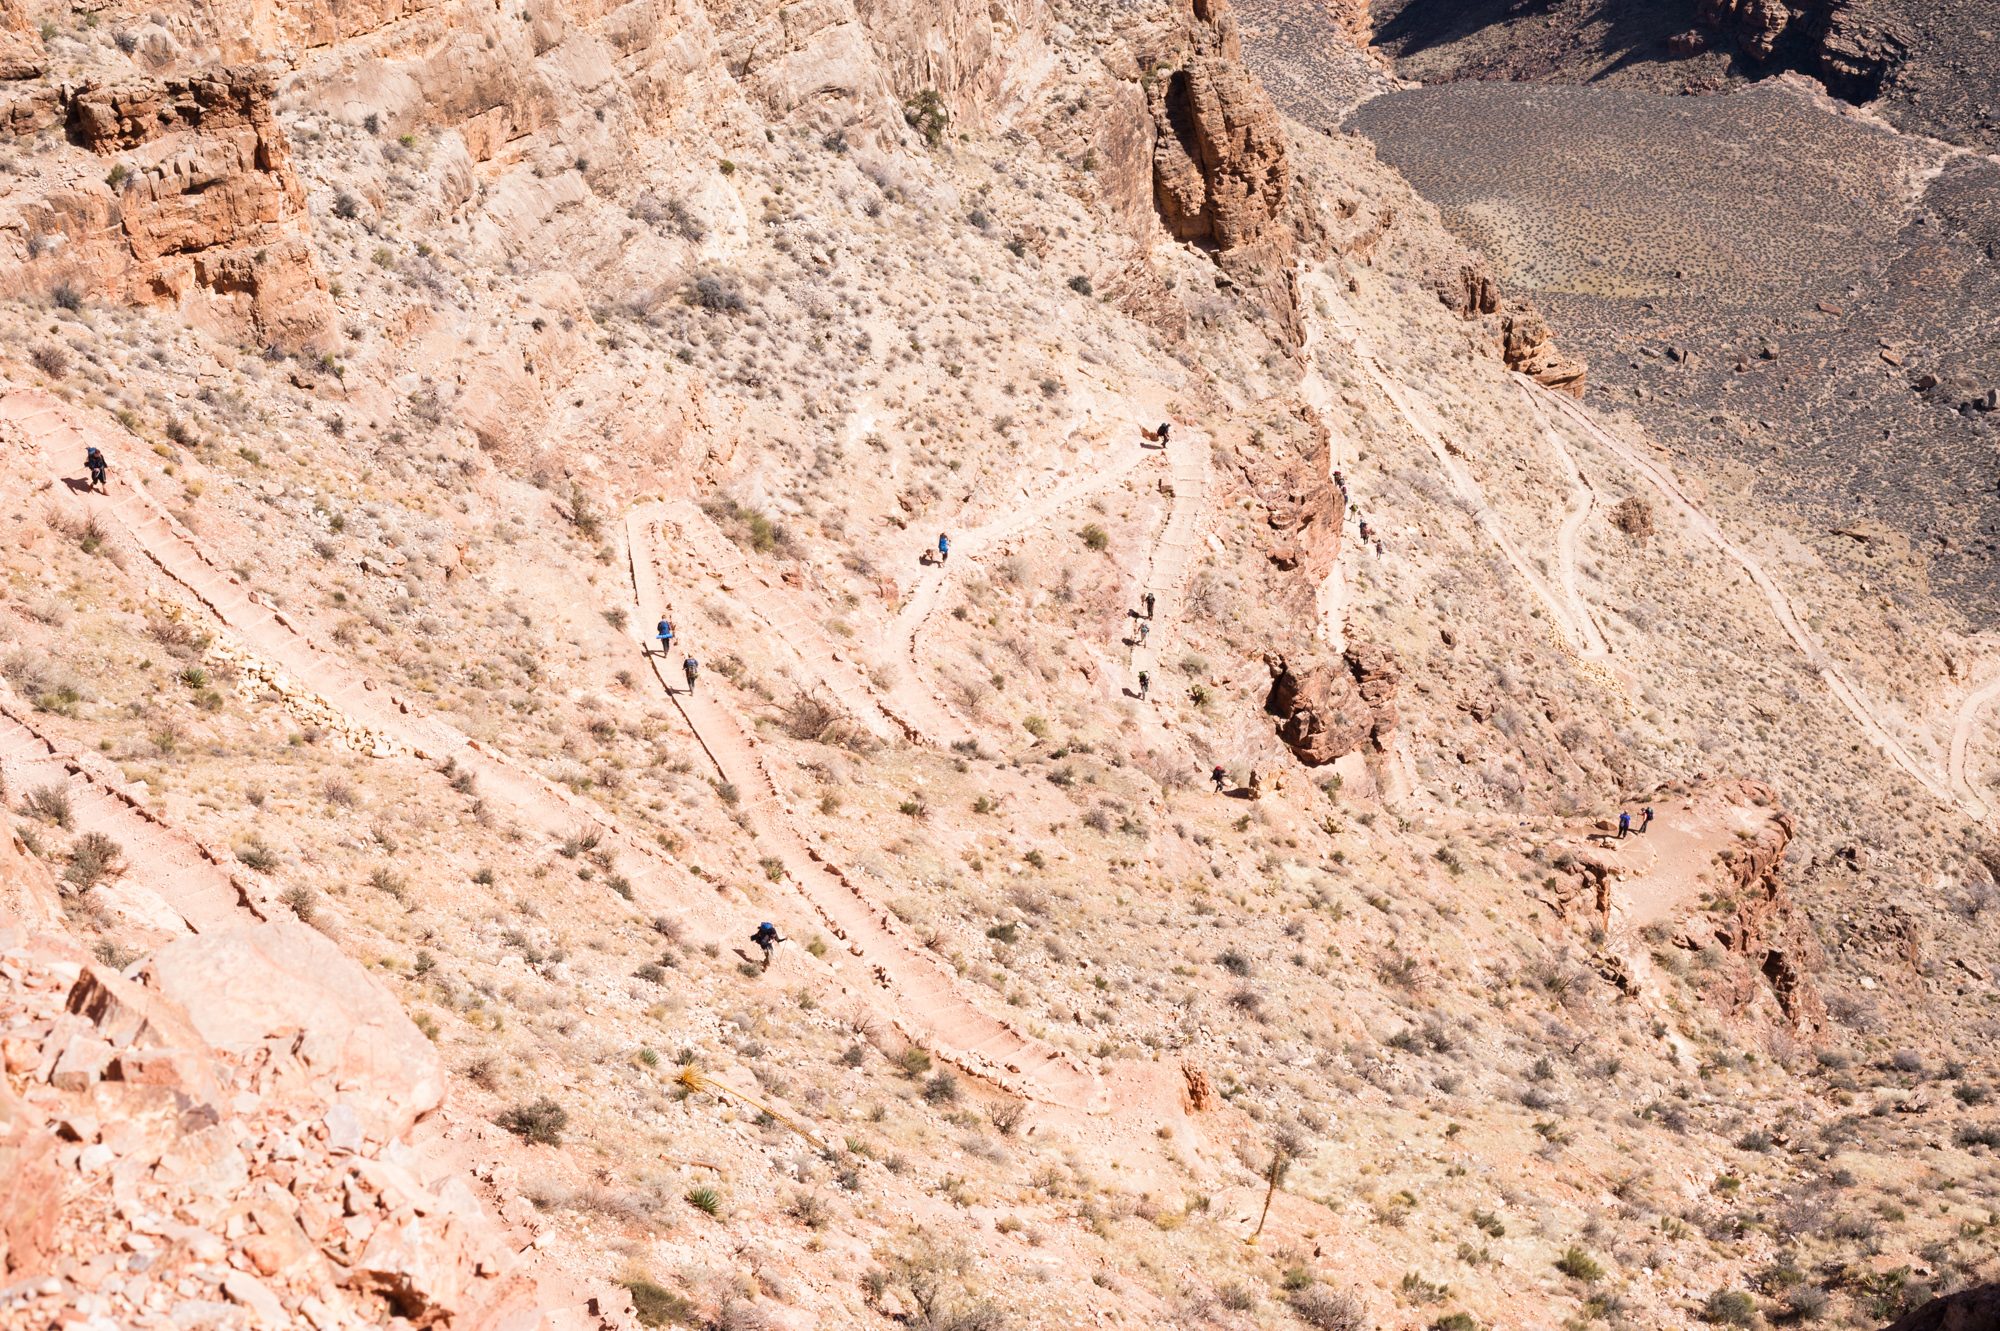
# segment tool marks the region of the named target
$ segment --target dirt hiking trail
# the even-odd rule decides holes
[[[9,797],[16,800],[37,789],[52,787],[66,792],[76,834],[98,833],[119,844],[126,866],[96,889],[109,911],[163,941],[173,935],[216,931],[266,918],[255,902],[264,895],[226,867],[223,858],[188,834],[173,828],[85,755],[69,753],[37,729],[24,709],[0,700],[0,768]]]
[[[1744,570],[1765,598],[1777,623],[1878,750],[1943,805],[1954,806],[1975,820],[1985,821],[1988,809],[1978,798],[1961,798],[1949,784],[1916,759],[1875,710],[1863,691],[1847,677],[1801,620],[1787,596],[1756,559],[1734,541],[1686,495],[1667,468],[1597,421],[1591,413],[1566,397],[1523,380],[1524,389],[1551,406],[1651,485],[1697,532]]]
[[[707,888],[680,885],[681,870],[643,839],[630,836],[601,810],[440,722],[413,713],[408,704],[367,680],[356,681],[344,663],[324,651],[285,615],[253,601],[152,498],[145,488],[120,475],[107,496],[87,496],[88,511],[110,517],[120,532],[166,576],[200,601],[216,619],[284,668],[325,704],[399,743],[420,758],[472,774],[479,796],[502,804],[555,841],[582,827],[594,828],[626,857],[624,867],[635,888],[651,901],[700,912],[688,921],[710,938],[734,941],[745,909],[722,913]],[[767,836],[778,844],[792,876],[814,886],[813,907],[834,925],[879,944],[874,971],[877,986],[902,985],[906,1003],[897,1025],[937,1040],[934,1053],[1024,1095],[1092,1113],[1101,1108],[1104,1096],[1096,1077],[1067,1052],[1025,1037],[973,1006],[938,974],[941,964],[894,939],[850,884],[820,862],[781,818],[767,818]],[[72,421],[68,407],[42,393],[14,392],[0,399],[0,419],[19,430],[55,477],[67,474],[60,458],[81,458],[89,434]],[[775,787],[746,736],[723,725],[724,711],[701,703],[689,718],[719,769],[753,797],[775,798]],[[656,580],[637,589],[642,612],[657,612],[663,585]],[[649,546],[645,558],[634,557],[635,576],[654,567]]]
[[[644,650],[649,665],[716,768],[719,777],[735,789],[738,808],[756,839],[783,865],[778,884],[796,896],[803,913],[817,917],[854,958],[866,964],[872,984],[895,995],[890,1017],[904,1034],[947,1061],[1027,1097],[1087,1112],[1100,1112],[1107,1101],[1100,1079],[1072,1053],[1024,1034],[970,1002],[945,963],[907,938],[885,909],[875,904],[798,829],[775,774],[735,708],[725,703],[730,683],[713,672],[700,677],[690,691],[678,660],[669,660],[656,650]],[[628,525],[635,600],[642,608],[659,604],[672,575],[658,541],[659,521],[635,512]]]

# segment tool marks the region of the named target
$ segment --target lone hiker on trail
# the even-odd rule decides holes
[[[773,924],[769,922],[762,922],[750,939],[760,947],[762,954],[762,969],[767,972],[773,960],[775,945],[785,940],[781,937]]]
[[[1224,793],[1227,782],[1227,775],[1225,769],[1222,765],[1218,764],[1212,768],[1211,779],[1217,793]]]
[[[1139,696],[1143,701],[1147,698],[1150,682],[1149,672],[1142,670],[1138,672],[1137,678],[1139,689]]]
[[[1155,594],[1150,591],[1144,594],[1143,601],[1145,617],[1149,621],[1154,617],[1155,609]]]
[[[86,465],[90,480],[90,488],[103,493],[108,493],[108,462],[100,449],[91,445],[86,452]]]
[[[694,656],[690,655],[684,659],[683,667],[689,693],[692,695],[695,691],[697,678],[700,670],[700,664]]]
[[[1624,839],[1629,835],[1632,819],[1629,811],[1621,811],[1619,818],[1619,824],[1618,839]]]
[[[938,536],[936,547],[938,560],[940,567],[947,562],[950,551],[950,543],[948,534],[942,533]]]
[[[657,636],[661,646],[661,656],[670,656],[675,637],[675,630],[671,621],[663,617],[657,625]]]

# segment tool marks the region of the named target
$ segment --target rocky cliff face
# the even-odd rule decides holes
[[[1267,91],[1244,65],[1235,19],[1227,0],[1192,0],[1180,32],[1183,49],[1172,55],[1178,66],[1150,85],[1147,99],[1154,124],[1153,185],[1157,211],[1170,236],[1208,249],[1225,272],[1257,290],[1293,344],[1302,336],[1289,269],[1299,250],[1292,174],[1282,121]]]
[[[41,85],[15,97],[5,122],[18,142],[48,130],[60,130],[68,149],[35,156],[32,173],[0,194],[0,242],[16,259],[0,288],[17,296],[63,287],[120,301],[175,306],[197,323],[236,330],[282,348],[301,348],[323,337],[330,317],[326,283],[312,250],[304,190],[290,162],[288,145],[271,112],[274,73],[256,67],[220,67],[185,76]]]
[[[1696,11],[1696,23],[1734,45],[1750,60],[1761,63],[1779,59],[1820,79],[1834,95],[1856,102],[1872,101],[1909,54],[1910,41],[1900,16],[1862,0],[1702,0]]]
[[[246,1319],[257,1326],[374,1324],[393,1316],[412,1326],[488,1326],[528,1314],[547,1327],[584,1327],[583,1303],[535,1286],[502,1226],[484,1210],[472,1180],[410,1144],[411,1128],[443,1099],[443,1071],[435,1051],[384,990],[322,935],[294,920],[181,938],[130,974],[88,959],[61,936],[9,915],[0,928],[0,1269],[9,1283],[0,1312],[9,1325]],[[48,873],[15,842],[0,854],[0,882],[53,900]]]
[[[1394,699],[1399,676],[1393,656],[1374,644],[1354,643],[1335,661],[1318,662],[1300,669],[1281,656],[1268,659],[1273,678],[1264,709],[1278,719],[1278,734],[1299,760],[1310,766],[1321,766],[1356,751],[1366,742],[1379,742],[1395,725],[1397,717]]]

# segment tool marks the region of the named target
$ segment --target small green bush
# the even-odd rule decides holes
[[[1744,1291],[1720,1289],[1713,1292],[1705,1302],[1702,1312],[1703,1319],[1711,1324],[1734,1326],[1749,1326],[1755,1319],[1757,1310],[1754,1298]]]
[[[691,1188],[685,1195],[685,1200],[697,1209],[712,1217],[719,1216],[722,1209],[722,1198],[720,1192],[712,1187],[704,1185]]]
[[[544,1096],[531,1103],[516,1105],[504,1111],[496,1121],[498,1125],[529,1143],[555,1146],[561,1144],[561,1134],[570,1119],[567,1111],[551,1098]]]
[[[632,1299],[635,1313],[642,1324],[648,1327],[691,1325],[696,1322],[696,1310],[690,1301],[645,1278],[634,1278],[623,1282]]]
[[[1557,1260],[1555,1264],[1556,1269],[1565,1275],[1584,1283],[1593,1283],[1603,1278],[1605,1272],[1601,1264],[1582,1248],[1571,1244]]]

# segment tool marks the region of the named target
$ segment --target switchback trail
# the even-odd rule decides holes
[[[675,663],[648,649],[647,661],[713,763],[720,778],[736,789],[737,807],[758,842],[774,854],[784,871],[780,882],[845,945],[847,954],[867,964],[874,985],[895,995],[891,1016],[902,1033],[943,1059],[1028,1098],[1088,1112],[1100,1112],[1107,1101],[1099,1077],[1070,1052],[1023,1033],[970,1002],[945,963],[907,939],[884,908],[874,903],[799,830],[775,775],[750,731],[721,697],[727,682],[712,674],[697,691],[688,691]],[[641,608],[658,604],[669,581],[669,568],[657,543],[658,523],[636,514],[628,526],[634,594]]]
[[[1952,784],[1964,797],[1978,804],[1990,818],[1993,809],[1990,801],[1978,789],[1970,762],[1970,746],[1984,708],[2000,695],[2000,676],[1996,676],[1968,695],[1961,704],[1955,718],[1949,752],[1949,776]]]
[[[1584,633],[1586,653],[1602,657],[1611,656],[1611,649],[1594,612],[1581,592],[1577,569],[1577,546],[1581,531],[1595,507],[1595,492],[1583,475],[1566,443],[1545,414],[1536,395],[1526,389],[1518,378],[1515,383],[1533,410],[1548,442],[1571,486],[1572,502],[1558,533],[1558,564],[1563,591],[1570,603],[1571,621]]]
[[[1688,498],[1668,469],[1598,422],[1590,412],[1561,395],[1534,384],[1527,390],[1550,404],[1649,483],[1699,533],[1744,571],[1763,595],[1781,629],[1822,678],[1831,693],[1852,716],[1864,734],[1887,757],[1942,804],[1954,807],[1982,822],[1988,813],[1983,801],[1961,799],[1945,780],[1930,772],[1891,731],[1859,686],[1853,683],[1799,618],[1789,598],[1755,558],[1728,536],[1718,524]]]
[[[66,793],[77,833],[97,832],[117,843],[124,853],[127,868],[106,889],[116,912],[157,933],[208,932],[264,919],[250,887],[227,868],[222,858],[190,835],[173,828],[83,755],[69,753],[35,727],[29,716],[0,701],[0,770],[4,770],[6,790],[15,798],[35,788],[54,787]],[[161,919],[162,906],[172,917]]]
[[[589,827],[625,857],[620,866],[644,900],[681,907],[695,931],[710,940],[734,939],[743,914],[681,880],[682,871],[642,838],[631,836],[604,811],[439,721],[413,713],[409,705],[368,680],[356,680],[345,662],[323,650],[285,615],[256,602],[128,475],[119,475],[108,496],[82,496],[88,511],[108,517],[120,535],[250,646],[283,668],[327,706],[424,759],[473,775],[479,796],[499,804],[554,841]],[[1002,1085],[1062,1105],[1095,1111],[1104,1096],[1095,1076],[1066,1052],[1030,1039],[987,1016],[936,979],[921,982],[915,966],[891,976],[878,960],[882,977],[903,982],[914,1012],[932,1018],[931,1027],[906,1017],[907,1028],[933,1030],[944,1055]],[[44,393],[19,391],[0,397],[0,421],[18,430],[55,478],[66,474],[57,457],[80,458],[89,435],[71,419],[71,408]],[[793,874],[813,874],[815,884],[840,883],[852,905],[823,889],[827,916],[864,923],[862,937],[888,936],[885,925],[868,921],[867,910],[852,887],[816,861],[794,834],[778,843],[801,863],[786,862]],[[739,776],[753,770],[743,760],[747,738],[720,737],[717,709],[700,737],[720,770],[726,762]],[[660,602],[657,584],[640,591],[642,610],[656,610]],[[755,794],[760,783],[748,779],[743,788]],[[118,440],[137,453],[137,442]]]
[[[711,891],[687,882],[685,871],[644,838],[630,835],[603,809],[570,793],[516,760],[492,750],[443,723],[414,712],[408,703],[354,671],[348,662],[323,648],[288,616],[249,598],[234,575],[216,566],[196,540],[127,474],[115,475],[110,496],[79,496],[88,511],[109,518],[115,534],[153,563],[160,573],[203,605],[214,619],[285,673],[279,688],[309,690],[317,702],[389,743],[377,752],[406,752],[451,771],[472,776],[477,796],[505,809],[524,824],[553,842],[590,828],[625,857],[621,868],[646,903],[679,908],[690,931],[705,941],[736,940],[741,910],[729,910]],[[23,390],[0,397],[0,423],[18,430],[55,478],[67,474],[57,458],[81,459],[86,440],[102,439],[139,452],[141,445],[104,424],[92,435],[73,422],[70,407],[45,394]]]
[[[815,681],[858,723],[879,740],[923,739],[919,727],[893,710],[845,648],[836,644],[791,592],[745,560],[736,546],[690,501],[641,504],[627,515],[627,533],[631,548],[680,549],[748,616],[769,630],[769,639],[791,657],[802,677]],[[694,590],[695,585],[684,576],[675,584],[662,583],[662,606],[641,605],[641,641],[651,641],[652,614],[673,603],[677,589]],[[676,534],[670,542],[667,527]]]
[[[1173,430],[1165,449],[1170,469],[1171,505],[1168,519],[1154,545],[1140,590],[1155,594],[1155,614],[1148,621],[1148,636],[1143,646],[1137,643],[1136,623],[1132,628],[1135,641],[1129,661],[1133,679],[1141,669],[1157,676],[1161,642],[1176,634],[1181,623],[1186,583],[1198,542],[1210,488],[1210,445],[1207,435],[1183,430]]]
[[[992,555],[1069,506],[1121,482],[1127,474],[1154,454],[1136,446],[1116,451],[1108,463],[1055,485],[1037,499],[1024,487],[1021,506],[980,526],[951,533],[951,560],[927,564],[891,626],[888,638],[897,645],[908,676],[897,681],[890,691],[890,701],[899,713],[916,722],[927,736],[952,742],[971,742],[975,737],[944,709],[926,684],[920,637],[939,602],[948,578],[966,563]]]
[[[1594,675],[1613,689],[1623,689],[1618,679],[1601,663],[1607,654],[1588,615],[1576,618],[1569,603],[1528,563],[1489,504],[1478,482],[1459,462],[1452,447],[1442,439],[1415,398],[1390,376],[1358,333],[1336,319],[1329,319],[1343,334],[1356,364],[1427,447],[1459,500],[1543,606],[1560,631],[1555,636],[1556,644],[1576,660],[1583,673]]]

